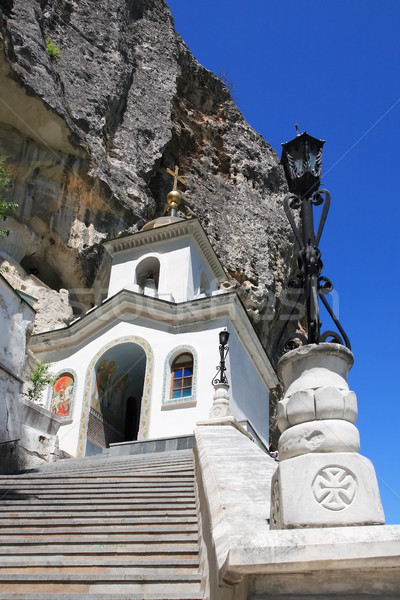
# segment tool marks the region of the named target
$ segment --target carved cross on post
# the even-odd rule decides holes
[[[179,166],[175,166],[175,171],[170,170],[172,169],[167,168],[166,171],[168,173],[172,176],[173,176],[174,180],[173,191],[177,191],[177,185],[178,181],[183,184],[185,185],[185,180],[181,177],[178,174],[179,170]]]

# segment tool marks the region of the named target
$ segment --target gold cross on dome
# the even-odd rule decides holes
[[[173,191],[177,191],[177,185],[178,181],[183,184],[185,184],[185,180],[181,177],[178,174],[179,170],[179,166],[175,166],[175,171],[170,170],[172,169],[167,168],[166,171],[168,173],[175,178],[174,179]]]

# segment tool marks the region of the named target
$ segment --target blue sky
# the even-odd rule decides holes
[[[373,460],[377,474],[387,523],[400,523],[400,389],[399,385],[400,291],[400,226],[400,191],[396,182],[399,170],[400,96],[399,76],[400,50],[400,2],[396,0],[246,0],[168,0],[176,28],[198,61],[216,74],[224,72],[233,83],[233,96],[247,121],[281,154],[280,144],[295,137],[294,123],[299,123],[300,129],[326,141],[323,158],[323,184],[331,193],[331,208],[320,245],[324,264],[324,274],[332,280],[339,299],[339,318],[351,340],[355,361],[350,377],[350,386],[358,395],[361,453]],[[323,326],[332,328],[323,313]]]

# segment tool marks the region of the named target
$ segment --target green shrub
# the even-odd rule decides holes
[[[47,38],[46,41],[46,49],[47,53],[51,60],[57,59],[60,58],[60,50],[56,47],[55,47],[53,42],[51,38]]]
[[[44,404],[41,398],[42,393],[48,385],[52,385],[55,381],[55,376],[50,370],[50,366],[45,363],[39,363],[36,367],[32,369],[28,380],[31,385],[27,392],[23,394],[25,396],[31,401],[40,405]]]

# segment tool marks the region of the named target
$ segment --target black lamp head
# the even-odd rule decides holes
[[[228,343],[229,335],[230,335],[228,331],[226,330],[224,330],[219,333],[219,339],[220,345],[224,346]]]
[[[293,140],[282,144],[283,149],[282,151],[281,164],[283,165],[290,192],[300,196],[309,195],[318,189],[321,181],[322,159],[322,149],[325,141],[314,138],[305,132],[296,136]]]

